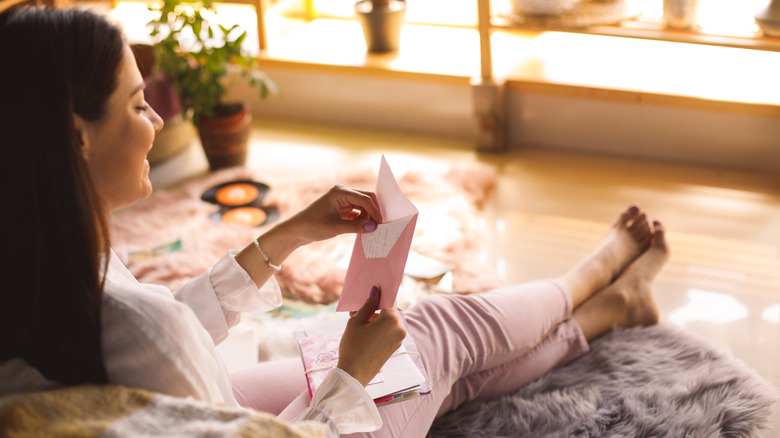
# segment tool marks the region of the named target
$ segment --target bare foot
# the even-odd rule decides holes
[[[669,249],[665,239],[665,230],[660,222],[654,221],[654,231],[649,249],[642,254],[636,261],[627,268],[624,274],[617,279],[613,285],[625,296],[627,306],[624,321],[618,321],[618,326],[629,327],[637,325],[649,325],[656,324],[660,316],[652,294],[652,282],[669,257]]]
[[[623,211],[599,246],[572,270],[563,275],[559,279],[571,294],[574,309],[597,291],[608,285],[648,248],[653,234],[645,213],[635,204]]]
[[[600,262],[605,270],[610,274],[610,281],[617,277],[638,257],[648,248],[653,234],[645,213],[636,205],[632,205],[622,213],[618,220],[614,223],[603,242],[595,249],[591,256]]]
[[[597,293],[574,312],[573,316],[580,326],[588,340],[594,339],[609,330],[612,326],[629,327],[640,325],[651,325],[657,323],[659,319],[659,313],[652,294],[652,282],[669,257],[669,251],[665,238],[665,231],[661,223],[656,221],[653,225],[655,229],[653,233],[649,248],[643,253],[611,284]]]

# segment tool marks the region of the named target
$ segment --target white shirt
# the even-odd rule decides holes
[[[168,394],[237,407],[227,370],[214,346],[227,337],[229,328],[239,323],[241,311],[259,312],[271,310],[283,304],[279,287],[273,277],[258,290],[249,276],[235,260],[233,252],[228,253],[211,269],[174,292],[162,286],[139,283],[112,251],[105,282],[102,310],[102,344],[104,361],[110,382]],[[314,395],[310,406],[293,420],[316,420],[329,424],[340,433],[367,432],[379,429],[382,423],[376,406],[361,384],[342,370],[334,368]]]

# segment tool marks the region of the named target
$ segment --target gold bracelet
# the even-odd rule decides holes
[[[254,238],[254,243],[259,252],[263,258],[265,263],[267,267],[274,269],[276,271],[280,271],[282,267],[280,266],[282,265],[275,265],[270,262],[270,260],[261,248],[258,242],[257,237],[255,240]]]

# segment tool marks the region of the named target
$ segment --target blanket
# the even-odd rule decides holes
[[[311,423],[301,426],[284,423],[271,415],[237,408],[219,407],[200,402],[152,393],[137,389],[111,385],[83,385],[33,393],[18,398],[0,407],[0,435],[18,437],[139,437],[194,437],[198,436],[221,437],[247,437],[292,438],[325,437],[324,425]]]
[[[271,415],[240,408],[217,406],[204,402],[153,393],[144,390],[116,385],[100,385],[88,384],[72,386],[60,386],[47,380],[22,360],[14,359],[0,363],[0,436],[22,438],[52,437],[194,437],[198,436],[219,437],[250,437],[289,438],[322,437],[334,435],[324,424],[311,422],[291,424],[280,420]]]

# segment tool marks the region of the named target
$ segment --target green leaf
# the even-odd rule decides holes
[[[222,83],[229,71],[236,70],[243,76],[247,78],[251,86],[256,87],[261,97],[277,93],[276,86],[259,68],[257,61],[253,57],[245,55],[242,46],[246,40],[247,32],[242,30],[239,25],[226,26],[216,23],[210,23],[203,15],[203,10],[215,12],[213,0],[203,0],[203,2],[191,2],[187,0],[162,0],[162,5],[156,8],[148,8],[161,14],[149,22],[149,33],[155,42],[155,54],[156,60],[153,70],[162,72],[169,77],[181,100],[185,116],[192,118],[195,123],[202,116],[212,114],[214,107],[222,101],[226,91]],[[188,32],[181,33],[187,26],[196,37],[196,44],[186,50],[181,46]],[[192,7],[193,13],[187,13],[187,6]]]
[[[192,23],[192,28],[193,32],[198,40],[200,40],[201,31],[202,27],[202,22],[200,21],[196,21]]]

